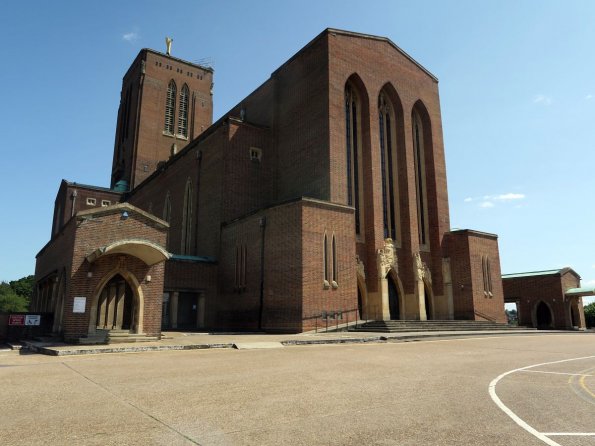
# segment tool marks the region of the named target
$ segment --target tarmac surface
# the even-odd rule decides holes
[[[0,381],[3,391],[0,437],[0,445],[423,445],[544,445],[581,446],[595,444],[595,333],[531,333],[459,338],[439,338],[408,342],[395,341],[304,345],[282,344],[284,339],[262,335],[240,339],[248,346],[244,349],[218,348],[149,352],[50,356],[12,351],[0,353]],[[195,346],[197,340],[185,339],[203,335],[177,336]],[[236,342],[239,336],[231,334],[226,336]]]

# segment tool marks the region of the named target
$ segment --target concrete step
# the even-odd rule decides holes
[[[423,321],[401,320],[392,320],[390,321],[371,321],[355,327],[351,327],[349,331],[366,332],[415,332],[458,331],[479,331],[508,330],[512,329],[519,330],[528,329],[524,327],[510,326],[506,324],[488,321],[452,320],[437,320]]]
[[[127,330],[109,330],[108,341],[110,344],[123,343],[149,342],[159,340],[159,338],[152,336],[148,336],[144,334],[139,334],[131,333]]]

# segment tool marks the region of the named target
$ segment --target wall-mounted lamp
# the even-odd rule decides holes
[[[127,211],[123,211],[121,215],[121,219],[124,220],[128,219],[129,215]]]
[[[93,273],[92,271],[88,271],[87,274],[87,278],[91,278],[93,277]]]
[[[145,279],[145,280],[147,283],[151,282],[152,278],[151,275],[147,275]]]

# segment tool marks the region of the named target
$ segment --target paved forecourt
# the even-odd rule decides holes
[[[544,440],[518,423],[518,419],[561,446],[594,444],[595,436],[579,435],[594,432],[595,395],[595,358],[575,359],[595,356],[595,334],[548,334],[365,344],[294,346],[270,349],[176,351],[57,357],[0,352],[0,380],[3,384],[3,409],[0,414],[0,445],[44,444],[49,445],[282,445],[480,445],[544,445]],[[524,370],[516,370],[537,364],[543,365]]]

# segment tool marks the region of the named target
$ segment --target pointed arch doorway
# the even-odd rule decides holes
[[[126,280],[119,274],[115,274],[104,286],[98,297],[96,319],[97,323],[96,328],[100,329],[117,330],[127,330],[132,331],[136,330],[137,320],[136,316],[137,310],[132,289]]]
[[[551,311],[548,305],[544,302],[540,301],[535,310],[535,315],[536,325],[538,329],[548,329],[552,328],[553,323],[553,319]]]
[[[393,278],[389,275],[387,278],[388,285],[388,289],[390,320],[400,320],[400,298],[399,294],[398,287]]]
[[[426,315],[426,320],[431,320],[432,318],[432,306],[431,308],[432,302],[431,295],[426,284],[424,282],[424,300]]]

